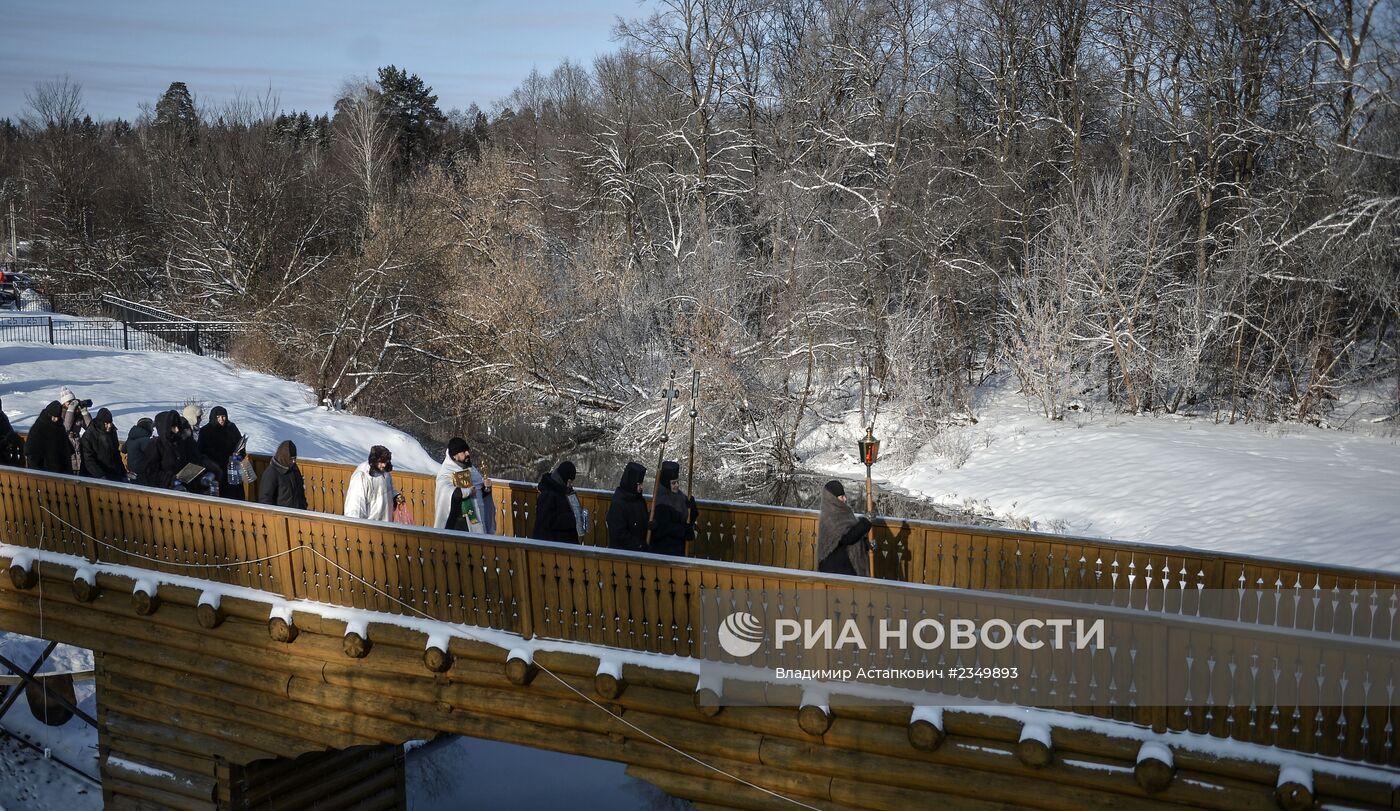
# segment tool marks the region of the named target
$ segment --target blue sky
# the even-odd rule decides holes
[[[95,117],[137,117],[141,102],[152,104],[172,81],[185,81],[201,106],[242,94],[261,96],[271,85],[283,109],[329,112],[341,83],[350,76],[373,75],[376,68],[391,63],[417,74],[436,90],[443,111],[475,102],[488,111],[535,67],[546,73],[566,58],[589,66],[595,56],[616,49],[610,35],[616,16],[640,17],[649,10],[637,0],[554,0],[510,2],[412,0],[408,3],[308,0],[212,2],[201,0],[0,0],[0,117],[15,117],[25,110],[24,95],[34,84],[66,73],[82,85],[86,111]]]

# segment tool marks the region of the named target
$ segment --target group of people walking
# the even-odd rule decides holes
[[[673,556],[686,556],[686,544],[696,538],[696,527],[700,514],[694,498],[681,489],[679,478],[680,468],[678,461],[663,461],[653,506],[649,509],[644,498],[644,484],[647,468],[638,462],[629,462],[625,467],[618,485],[613,494],[606,519],[610,547],[630,551],[643,551]]]
[[[44,407],[23,444],[0,408],[0,464],[23,465],[35,469],[243,500],[254,480],[259,503],[306,510],[305,484],[292,440],[282,441],[260,477],[246,461],[245,438],[222,405],[211,409],[209,424],[203,424],[203,407],[196,402],[137,420],[121,443],[111,411],[104,407],[91,414],[92,400],[79,400],[68,387],[62,387],[58,398]],[[644,495],[647,467],[635,461],[626,463],[606,514],[607,544],[613,549],[686,557],[701,514],[694,498],[681,488],[679,462],[663,460],[653,502],[649,506]],[[471,447],[462,437],[451,438],[436,476],[433,528],[495,535],[496,513],[491,482],[473,460]],[[832,574],[869,575],[868,538],[872,516],[857,517],[848,504],[841,481],[831,480],[822,489],[817,544],[818,570]],[[566,459],[540,478],[531,538],[577,545],[590,532],[590,516],[575,492],[576,465]],[[415,521],[405,495],[394,488],[391,450],[376,444],[352,475],[345,492],[345,517],[411,524]]]
[[[93,401],[79,398],[65,385],[56,399],[44,406],[23,443],[0,410],[0,463],[35,469],[246,501],[249,487],[258,478],[245,457],[246,439],[223,406],[213,407],[206,425],[203,406],[195,402],[136,420],[122,442],[111,411],[104,407],[92,412]],[[259,502],[304,509],[307,505],[302,476],[296,465],[296,448],[291,441],[282,442],[256,489]]]

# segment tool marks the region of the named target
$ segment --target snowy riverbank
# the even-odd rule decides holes
[[[976,412],[977,424],[946,428],[931,442],[913,448],[903,441],[898,419],[882,415],[875,430],[884,442],[875,477],[886,486],[955,507],[972,510],[1012,525],[1038,530],[1400,571],[1400,438],[1383,426],[1371,435],[1292,424],[1217,424],[1205,418],[1077,412],[1061,422],[1049,422],[1015,393],[992,392]],[[800,448],[808,469],[849,479],[865,477],[856,457],[856,439],[864,433],[858,413],[809,432]]]

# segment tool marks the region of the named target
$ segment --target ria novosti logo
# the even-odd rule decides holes
[[[749,612],[739,611],[730,614],[720,625],[717,634],[720,645],[725,652],[737,658],[744,658],[752,655],[760,648],[764,639],[764,629],[760,620]]]
[[[882,617],[874,628],[864,627],[853,618],[839,624],[831,619],[818,620],[778,619],[774,624],[773,640],[775,649],[780,651],[792,645],[808,650],[909,650],[913,648],[929,651],[946,647],[951,650],[967,650],[980,647],[995,651],[1013,646],[1028,650],[1105,648],[1105,621],[1101,619],[1025,619],[1014,625],[1004,619],[992,618],[980,622],[966,618],[952,618],[944,621],[928,618],[912,623],[904,619],[893,621]],[[747,611],[737,611],[728,615],[718,628],[717,635],[721,648],[735,658],[746,658],[756,653],[767,638],[763,621]]]

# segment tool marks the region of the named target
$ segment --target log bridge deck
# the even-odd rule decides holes
[[[531,484],[496,482],[499,536],[474,536],[338,517],[351,467],[300,459],[312,511],[303,512],[0,467],[1,629],[90,648],[95,656],[104,801],[109,809],[384,809],[404,806],[402,743],[456,733],[619,761],[634,775],[705,809],[1143,809],[1400,808],[1394,657],[1400,635],[1400,576],[1193,550],[915,521],[893,521],[878,530],[876,581],[811,574],[817,515],[808,511],[704,501],[694,559],[675,559],[602,550],[602,520],[579,547],[527,541],[535,493]],[[761,589],[768,595],[857,595],[891,611],[934,593],[974,608],[996,602],[998,591],[1021,590],[1048,612],[1067,610],[1054,589],[1097,589],[1120,630],[1140,621],[1166,630],[1132,651],[1097,651],[1087,673],[1036,672],[1037,686],[1093,685],[1099,700],[1052,711],[1023,711],[994,680],[965,682],[953,698],[1004,703],[993,710],[894,701],[872,704],[834,693],[781,706],[723,706],[696,663],[730,658],[702,643],[702,594]],[[1258,701],[1268,667],[1257,667],[1261,628],[1274,661],[1285,661],[1292,631],[1327,640],[1331,659],[1295,662],[1299,677],[1345,696],[1341,701]],[[1155,685],[1172,693],[1196,689],[1196,707],[1136,704],[1124,662],[1189,662],[1181,683]],[[1224,626],[1192,601],[1207,590],[1232,595],[1225,629],[1253,630],[1249,647],[1192,648]],[[419,517],[432,516],[432,476],[394,473]],[[1352,656],[1364,657],[1365,684],[1330,682]],[[583,490],[583,505],[604,516],[607,494]]]

